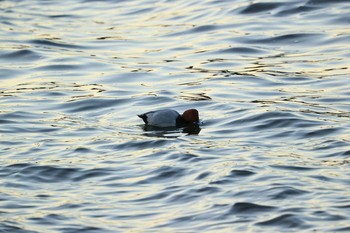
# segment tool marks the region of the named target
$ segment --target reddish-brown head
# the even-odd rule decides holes
[[[199,122],[199,114],[197,110],[195,109],[188,109],[190,110],[186,110],[182,115],[182,118],[187,122]]]

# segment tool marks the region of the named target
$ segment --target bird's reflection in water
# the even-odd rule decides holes
[[[182,131],[183,133],[187,133],[189,135],[198,135],[200,133],[201,129],[199,125],[199,124],[192,123],[194,124],[190,124],[183,128]]]
[[[145,131],[144,136],[155,137],[172,138],[176,138],[180,136],[185,133],[185,134],[190,135],[197,135],[200,133],[201,129],[199,125],[197,124],[190,124],[185,127],[181,128],[171,127],[158,127],[146,125],[143,125],[142,128]]]

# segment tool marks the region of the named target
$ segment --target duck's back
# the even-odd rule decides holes
[[[165,109],[163,110],[153,111],[149,112],[139,115],[144,121],[146,124],[159,127],[175,127],[177,123],[177,119],[181,116],[180,115],[177,111],[169,109]]]

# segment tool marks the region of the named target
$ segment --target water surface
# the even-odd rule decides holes
[[[104,1],[0,1],[0,156],[1,163],[0,232],[280,232],[350,232],[349,210],[350,206],[350,123],[349,44],[350,2],[346,0],[226,1],[215,0],[189,1],[118,0]],[[172,108],[181,112],[189,108],[198,108],[202,122],[200,129],[182,129],[162,130],[145,127],[136,114],[163,108]]]

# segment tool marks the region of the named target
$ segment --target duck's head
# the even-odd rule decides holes
[[[187,122],[199,122],[199,114],[197,110],[195,109],[191,109],[184,111],[184,113],[182,114],[182,118]]]

